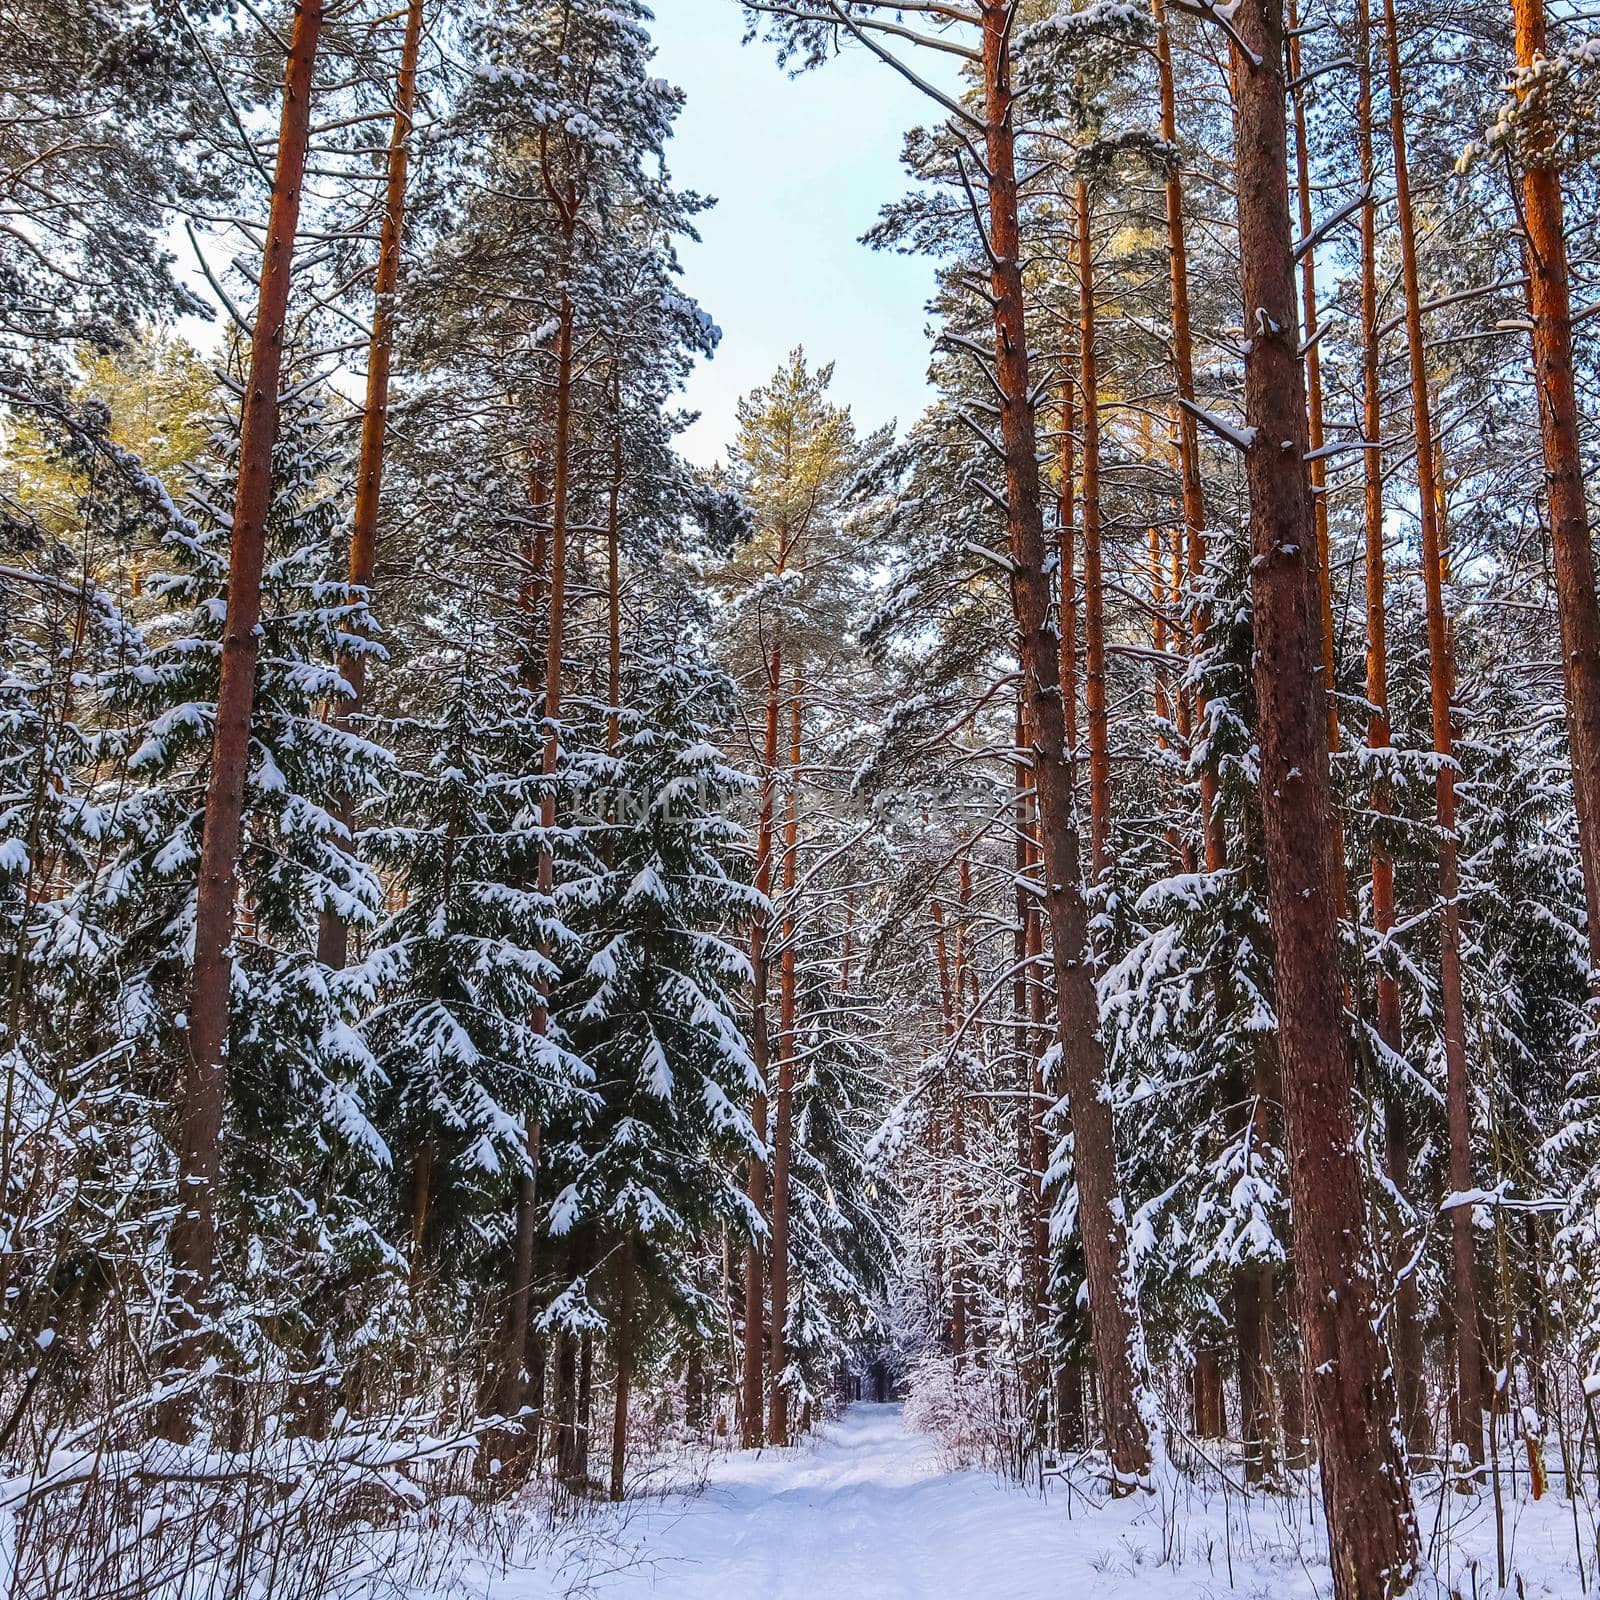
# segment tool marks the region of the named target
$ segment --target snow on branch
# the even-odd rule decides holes
[[[1208,411],[1187,398],[1179,397],[1179,403],[1183,410],[1243,453],[1254,445],[1258,436],[1258,430],[1252,426],[1234,424],[1225,418]]]

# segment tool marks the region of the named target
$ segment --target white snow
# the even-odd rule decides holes
[[[1113,1502],[1091,1484],[1090,1495],[1054,1480],[1045,1494],[1017,1487],[983,1471],[950,1469],[933,1439],[910,1431],[900,1406],[858,1404],[798,1450],[720,1454],[701,1494],[631,1501],[622,1513],[600,1512],[598,1534],[608,1556],[582,1590],[602,1600],[948,1600],[1057,1600],[1090,1595],[1103,1600],[1218,1600],[1228,1595],[1323,1600],[1331,1595],[1331,1574],[1321,1553],[1321,1518],[1304,1495],[1259,1495],[1245,1513],[1237,1495],[1167,1474],[1155,1492]],[[1433,1533],[1436,1577],[1419,1582],[1415,1595],[1441,1596],[1457,1583],[1461,1593],[1497,1594],[1491,1497],[1449,1497],[1441,1530],[1433,1495],[1420,1505],[1425,1543]],[[1537,1506],[1523,1500],[1507,1506],[1512,1560],[1529,1600],[1579,1594],[1569,1505],[1552,1495]],[[555,1600],[569,1591],[573,1578],[570,1548],[565,1560],[529,1570],[475,1569],[462,1572],[451,1595],[513,1600]],[[623,1517],[609,1534],[603,1520]]]
[[[252,1459],[256,1489],[231,1476],[231,1458],[207,1446],[185,1453],[161,1444],[143,1452],[76,1448],[56,1452],[42,1472],[57,1487],[126,1478],[180,1468],[185,1476],[152,1493],[146,1518],[173,1515],[182,1552],[191,1549],[183,1512],[215,1493],[256,1496],[261,1483],[279,1485],[306,1505],[358,1484],[386,1490],[408,1513],[383,1530],[357,1519],[309,1553],[295,1549],[296,1529],[262,1523],[245,1562],[263,1581],[243,1580],[251,1596],[306,1595],[302,1580],[336,1600],[934,1600],[1332,1600],[1314,1474],[1284,1492],[1242,1495],[1236,1454],[1218,1463],[1198,1454],[1188,1475],[1164,1460],[1150,1491],[1113,1501],[1088,1467],[1028,1489],[984,1471],[953,1467],[932,1437],[912,1431],[900,1406],[858,1405],[795,1449],[716,1453],[697,1493],[703,1457],[680,1438],[631,1475],[627,1503],[568,1506],[553,1522],[548,1488],[536,1487],[487,1509],[454,1492],[430,1498],[425,1467],[476,1448],[473,1436],[408,1438],[355,1434],[319,1444],[285,1440]],[[1564,1499],[1559,1461],[1552,1458],[1552,1493],[1530,1501],[1525,1467],[1511,1483],[1501,1456],[1506,1584],[1497,1582],[1494,1495],[1441,1492],[1436,1474],[1419,1493],[1419,1523],[1433,1569],[1411,1589],[1409,1600],[1562,1600],[1596,1592],[1593,1504]],[[202,1600],[217,1593],[218,1562],[233,1570],[228,1538],[198,1566],[159,1584],[146,1582],[135,1547],[123,1551],[141,1577],[116,1589],[161,1600]],[[41,1480],[0,1479],[0,1576],[14,1573],[19,1507]],[[599,1331],[605,1325],[578,1279],[539,1322]],[[201,1501],[185,1501],[180,1482],[198,1485]],[[1574,1540],[1587,1547],[1581,1579]]]

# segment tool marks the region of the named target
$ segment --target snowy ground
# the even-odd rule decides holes
[[[595,1575],[568,1559],[561,1570],[462,1573],[464,1591],[491,1600],[548,1600],[578,1592],[615,1600],[1075,1600],[1080,1596],[1153,1600],[1219,1600],[1232,1593],[1256,1600],[1311,1600],[1331,1594],[1330,1571],[1319,1558],[1320,1534],[1310,1497],[1256,1497],[1246,1518],[1238,1495],[1173,1478],[1161,1494],[1107,1504],[1056,1484],[1044,1498],[978,1472],[946,1469],[932,1442],[907,1430],[898,1406],[857,1405],[819,1439],[795,1451],[719,1457],[703,1494],[634,1505]],[[1511,1582],[1503,1592],[1497,1584],[1493,1511],[1488,1495],[1466,1503],[1451,1495],[1442,1509],[1436,1496],[1420,1509],[1443,1585],[1425,1584],[1420,1592],[1486,1600],[1503,1593],[1535,1600],[1580,1595],[1571,1504],[1554,1498],[1510,1508],[1507,1530]],[[1586,1552],[1593,1558],[1594,1524],[1584,1515]]]

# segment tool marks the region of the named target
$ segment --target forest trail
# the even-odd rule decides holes
[[[1181,1569],[1160,1565],[1163,1513],[1155,1500],[1087,1508],[1079,1496],[1070,1516],[1064,1489],[1044,1498],[975,1470],[949,1470],[930,1439],[908,1429],[899,1405],[856,1404],[808,1447],[719,1458],[703,1493],[690,1499],[675,1497],[635,1512],[623,1536],[640,1554],[628,1568],[591,1581],[582,1591],[609,1600],[861,1600],[1058,1600],[1068,1596],[1188,1600],[1229,1590],[1221,1537],[1207,1557],[1191,1545]],[[1258,1574],[1276,1600],[1314,1596],[1318,1591],[1285,1546],[1269,1553],[1257,1544],[1254,1566],[1236,1568],[1236,1579]],[[566,1592],[571,1570],[565,1584],[530,1575],[494,1587],[495,1600],[544,1600]]]

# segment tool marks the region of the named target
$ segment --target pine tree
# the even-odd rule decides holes
[[[275,454],[271,514],[266,525],[258,673],[241,811],[241,936],[230,965],[229,1091],[223,1126],[231,1275],[240,1271],[249,1228],[261,1242],[256,1269],[283,1273],[280,1294],[312,1303],[325,1283],[382,1248],[348,1187],[362,1167],[386,1167],[390,1153],[368,1116],[374,1062],[350,1024],[358,997],[316,961],[310,929],[332,907],[359,925],[371,925],[382,897],[373,872],[349,855],[334,805],[345,786],[363,794],[381,784],[388,760],[380,747],[323,721],[324,706],[345,692],[333,661],[368,625],[364,605],[351,605],[335,580],[343,482],[342,420],[305,388],[292,401],[284,438]],[[106,1043],[122,1041],[150,1066],[187,1058],[205,792],[210,773],[227,578],[228,512],[239,456],[237,389],[229,385],[218,429],[164,535],[169,570],[149,576],[146,592],[170,609],[148,623],[149,652],[109,671],[100,680],[110,722],[95,751],[110,773],[98,792],[114,850],[74,897],[74,914],[104,916],[116,938],[103,955],[117,982]]]
[[[620,1499],[624,1486],[629,1390],[641,1352],[638,1329],[670,1317],[697,1339],[711,1338],[716,1324],[692,1273],[697,1242],[721,1224],[737,1239],[760,1237],[765,1224],[749,1207],[736,1174],[740,1159],[765,1159],[766,1150],[746,1107],[759,1087],[735,996],[749,976],[748,961],[733,941],[747,918],[761,910],[757,894],[740,880],[742,833],[725,811],[749,781],[727,765],[711,737],[730,709],[732,684],[721,672],[667,655],[636,661],[612,754],[593,763],[601,777],[586,802],[595,808],[597,871],[573,892],[583,909],[584,960],[574,962],[556,997],[556,1011],[595,1078],[595,1106],[553,1165],[550,1230],[553,1238],[585,1237],[587,1274],[602,1272],[595,1300],[606,1315],[617,1376],[610,1489]],[[559,1319],[547,1312],[544,1328],[561,1332]]]

